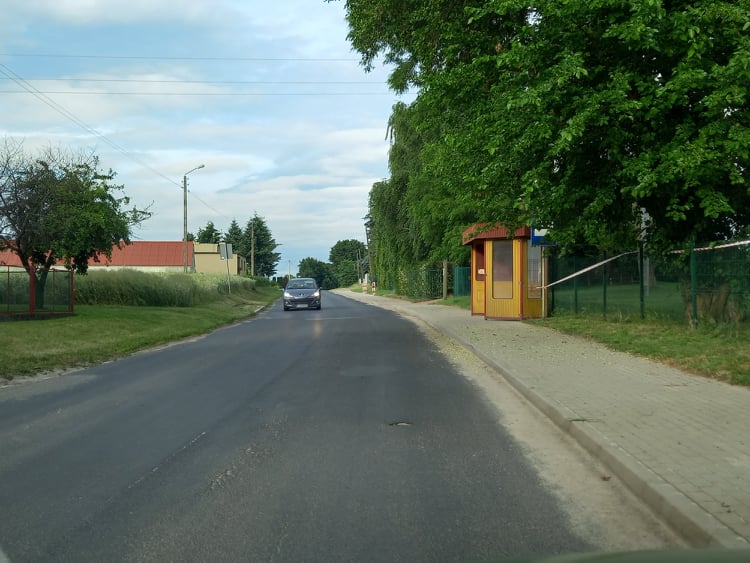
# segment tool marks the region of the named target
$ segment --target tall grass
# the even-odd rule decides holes
[[[123,305],[161,307],[188,307],[212,302],[230,293],[230,289],[235,292],[247,292],[255,290],[255,282],[247,278],[236,277],[228,282],[227,276],[198,274],[166,274],[148,273],[131,270],[120,270],[109,272],[95,271],[83,276],[75,276],[75,293],[76,303],[83,305]]]

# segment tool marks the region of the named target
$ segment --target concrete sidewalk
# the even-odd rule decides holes
[[[416,303],[340,290],[338,294],[415,317],[459,342],[500,373],[529,400],[602,462],[694,547],[718,546],[737,548],[750,547],[750,390],[699,377],[632,355],[615,352],[593,342],[537,326],[514,321],[487,321],[459,308],[427,303]]]

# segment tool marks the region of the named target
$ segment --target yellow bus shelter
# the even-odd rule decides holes
[[[463,232],[463,245],[471,245],[471,311],[473,315],[484,315],[485,319],[518,320],[530,318],[542,318],[547,301],[543,296],[546,274],[546,266],[543,261],[541,246],[532,245],[531,228],[523,227],[511,232],[505,227],[497,225],[476,224]]]

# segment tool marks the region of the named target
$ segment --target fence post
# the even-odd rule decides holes
[[[603,318],[606,319],[607,317],[607,295],[608,275],[609,263],[605,263],[603,266],[603,275],[602,273],[603,281]],[[604,260],[608,259],[606,250],[604,253]]]
[[[70,304],[70,312],[73,313],[75,312],[75,290],[74,273],[73,269],[68,272],[69,280]]]
[[[639,289],[640,311],[640,318],[643,319],[645,318],[645,282],[644,278],[646,274],[644,268],[644,246],[642,242],[639,246]]]
[[[579,311],[578,310],[578,280],[579,276],[575,276],[573,279],[574,299],[574,314],[577,315]],[[577,270],[576,258],[577,257],[573,256],[573,271],[576,272]]]
[[[693,328],[697,327],[698,321],[697,289],[698,284],[697,281],[697,261],[695,249],[695,239],[693,239],[691,243],[690,256],[690,262],[691,294],[692,316],[691,324]]]
[[[11,281],[10,268],[8,265],[6,268],[7,283],[6,288],[7,293],[6,300],[6,309],[9,313],[11,302]]]
[[[442,300],[446,300],[448,296],[448,259],[443,260],[443,264],[442,277],[443,275],[442,284]],[[455,294],[455,289],[454,292]]]

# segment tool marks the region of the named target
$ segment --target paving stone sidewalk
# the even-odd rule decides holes
[[[340,290],[339,294],[398,312],[406,316],[415,317],[459,342],[496,370],[551,419],[578,440],[693,546],[750,547],[750,390],[696,376],[635,356],[613,351],[582,338],[568,336],[546,328],[515,321],[488,321],[463,309],[429,303],[416,303]]]

